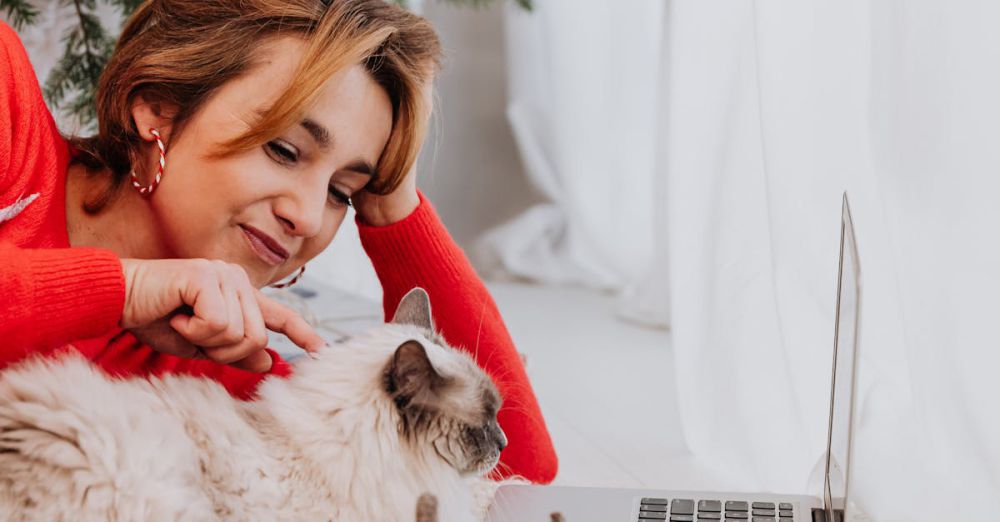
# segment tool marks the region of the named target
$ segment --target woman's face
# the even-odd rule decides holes
[[[389,138],[392,124],[392,107],[388,95],[359,64],[332,76],[300,123],[258,149],[220,159],[211,158],[217,146],[248,131],[255,117],[278,97],[292,77],[306,44],[297,38],[283,37],[264,44],[258,50],[258,64],[244,75],[221,86],[187,123],[176,139],[168,138],[165,171],[160,185],[150,201],[165,247],[174,257],[219,259],[242,265],[258,288],[287,276],[330,244],[347,211],[347,198],[366,185]]]

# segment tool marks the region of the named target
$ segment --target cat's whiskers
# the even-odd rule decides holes
[[[483,322],[487,303],[485,298],[482,303],[481,311],[479,321],[474,351],[474,356],[477,361],[479,360],[479,348],[482,331]]]

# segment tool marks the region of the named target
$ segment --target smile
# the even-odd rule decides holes
[[[263,232],[255,228],[248,225],[239,225],[247,239],[251,248],[261,260],[272,266],[278,266],[288,259],[289,255],[288,251],[279,244],[275,239]]]

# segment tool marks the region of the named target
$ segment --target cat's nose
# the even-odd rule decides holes
[[[497,429],[498,433],[497,444],[500,451],[502,451],[508,445],[508,441],[506,436],[502,429]]]

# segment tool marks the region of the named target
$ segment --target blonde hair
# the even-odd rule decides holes
[[[388,94],[394,111],[391,134],[367,189],[380,195],[393,191],[414,164],[427,130],[429,102],[423,95],[423,86],[432,81],[440,65],[441,47],[435,31],[425,19],[382,0],[147,0],[131,16],[101,77],[96,96],[98,133],[91,137],[70,139],[80,153],[74,158],[91,172],[110,170],[109,189],[97,200],[86,205],[88,212],[99,212],[126,181],[141,142],[130,111],[136,97],[168,103],[178,108],[171,127],[175,136],[219,87],[246,72],[253,64],[253,53],[264,39],[279,36],[300,36],[307,42],[304,58],[284,94],[243,134],[224,144],[217,155],[222,157],[252,150],[297,123],[333,73],[360,63]]]

